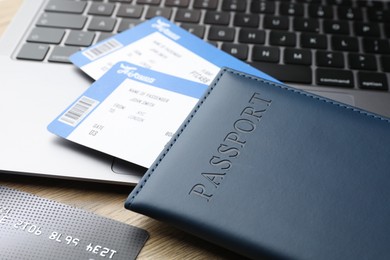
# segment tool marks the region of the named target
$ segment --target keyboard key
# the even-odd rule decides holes
[[[201,25],[192,24],[188,24],[182,23],[180,26],[188,31],[193,34],[203,39],[205,34],[205,27]]]
[[[165,6],[170,7],[176,7],[185,8],[189,6],[189,4],[190,0],[166,0],[165,2]]]
[[[322,0],[296,0],[296,2],[301,3],[316,4],[320,4]]]
[[[293,27],[295,31],[310,32],[319,32],[319,21],[315,19],[296,18],[295,18],[293,22]]]
[[[294,47],[296,44],[296,35],[295,33],[285,32],[275,31],[271,31],[270,34],[270,45],[285,46]]]
[[[311,65],[312,61],[312,56],[311,51],[307,50],[303,50],[288,48],[287,47],[284,51],[284,62],[287,64],[306,65]]]
[[[114,4],[110,3],[92,3],[92,4],[89,9],[88,14],[94,15],[111,16],[114,10],[115,6]]]
[[[324,30],[325,33],[336,34],[342,34],[347,35],[350,33],[349,29],[349,25],[347,21],[340,21],[324,20],[323,24]]]
[[[243,28],[245,29],[240,29],[238,39],[239,42],[243,43],[247,43],[264,44],[265,42],[265,32],[264,30],[252,29],[247,29]]]
[[[350,0],[327,0],[324,2],[328,5],[346,6],[352,6],[352,1]]]
[[[379,9],[375,8],[368,8],[367,10],[367,14],[369,21],[376,22],[390,22],[390,11],[388,10]]]
[[[390,56],[382,56],[381,59],[382,70],[386,72],[390,72]]]
[[[252,14],[241,14],[239,13],[234,16],[233,26],[246,27],[252,27],[257,28],[259,25],[260,19],[258,15]]]
[[[156,16],[161,16],[169,20],[171,16],[172,13],[172,9],[166,8],[161,8],[152,6],[148,8],[146,15],[146,19],[150,19]]]
[[[155,5],[159,5],[161,2],[161,0],[137,0],[137,4],[142,4]]]
[[[107,0],[110,2],[126,3],[129,3],[133,1],[131,0]],[[92,0],[95,1],[104,1],[102,0]],[[86,0],[82,0],[84,1]]]
[[[69,59],[70,56],[76,52],[80,50],[80,48],[74,47],[67,47],[55,46],[53,50],[48,59],[49,62],[69,63],[71,63]]]
[[[343,7],[338,7],[337,11],[338,15],[339,18],[344,20],[359,21],[363,20],[363,14],[362,10],[358,8],[347,7],[341,6]]]
[[[43,13],[39,19],[38,20],[36,25],[40,27],[54,27],[58,28],[77,29],[82,29],[87,21],[87,17],[82,16],[73,14],[69,14],[49,13]]]
[[[99,42],[109,38],[115,35],[113,33],[101,32],[98,37],[97,42]]]
[[[288,30],[289,26],[289,21],[288,17],[282,17],[270,16],[266,16],[265,15],[263,25],[264,23],[264,28],[268,29],[283,30]]]
[[[383,40],[366,38],[364,39],[363,40],[363,48],[365,52],[369,53],[386,54],[390,54],[390,44],[388,40]]]
[[[310,5],[309,6],[308,12],[310,17],[319,18],[333,18],[333,10],[332,6],[311,5]]]
[[[385,34],[387,38],[390,38],[390,24],[384,24],[384,28]]]
[[[317,69],[316,72],[316,82],[318,85],[329,86],[339,87],[352,88],[354,87],[354,83],[353,74],[351,71],[342,70],[330,69]]]
[[[275,2],[259,0],[253,0],[251,3],[250,9],[252,13],[272,14],[276,13],[275,12],[276,6]]]
[[[344,57],[343,53],[338,52],[318,51],[316,53],[316,62],[317,66],[326,67],[344,68]]]
[[[118,17],[131,18],[140,18],[142,14],[144,8],[141,6],[136,6],[128,4],[122,4],[119,8],[117,14]]]
[[[193,6],[195,8],[199,9],[216,10],[218,5],[218,0],[195,0]]]
[[[235,44],[229,43],[223,43],[221,49],[226,52],[237,58],[241,60],[246,60],[248,56],[248,46],[246,45]]]
[[[43,28],[35,27],[30,34],[27,39],[28,42],[43,43],[59,44],[61,41],[65,33],[64,29]]]
[[[67,1],[59,0],[51,0],[46,6],[44,10],[48,12],[54,12],[73,13],[79,13],[79,14],[83,13],[87,4],[86,2]]]
[[[364,7],[371,7],[384,8],[384,3],[380,1],[370,0],[367,0],[363,1],[358,1],[355,3],[359,6]]]
[[[349,68],[353,69],[364,70],[376,70],[377,68],[376,59],[374,55],[354,54],[349,54],[348,57],[349,64]]]
[[[96,31],[111,32],[113,31],[116,23],[116,19],[105,17],[93,17],[88,27],[88,30],[92,31]]]
[[[355,33],[359,36],[374,37],[379,37],[380,35],[380,29],[379,24],[373,23],[367,23],[358,22],[354,23],[354,29]]]
[[[175,21],[178,22],[192,23],[196,23],[200,21],[201,14],[200,10],[189,10],[179,9],[176,14]]]
[[[45,57],[49,50],[49,46],[48,45],[32,43],[28,43],[23,45],[16,58],[18,59],[31,60],[40,61],[44,60]]]
[[[282,65],[270,63],[252,62],[251,65],[260,70],[266,73],[283,82],[310,84],[312,81],[312,72],[309,66],[291,65]]]
[[[358,41],[358,39],[353,37],[335,36],[333,36],[331,40],[332,44],[332,49],[337,51],[341,51],[356,52],[359,50]]]
[[[122,19],[118,27],[118,33],[119,33],[132,28],[141,23],[142,21],[138,19]]]
[[[220,25],[228,25],[230,21],[230,15],[231,14],[227,13],[212,11],[208,11],[205,15],[204,22],[205,24]]]
[[[208,38],[208,40],[215,41],[230,41],[230,42],[234,40],[235,32],[236,31],[232,28],[216,26],[212,27],[210,27]]]
[[[358,81],[359,87],[363,89],[378,90],[388,90],[388,84],[386,76],[386,74],[382,73],[359,72],[358,75]]]
[[[91,45],[92,44],[95,37],[95,34],[91,32],[77,31],[71,31],[68,36],[65,42],[65,45],[76,46],[86,47]]]
[[[322,49],[326,49],[327,47],[327,39],[325,35],[312,34],[302,33],[301,36],[301,47],[306,48]]]
[[[225,11],[243,12],[246,10],[246,0],[223,0],[222,6],[222,10]]]
[[[274,47],[254,46],[252,52],[252,60],[257,61],[271,62],[275,63],[279,62],[280,56],[280,52],[279,48],[275,47]]]
[[[281,3],[279,9],[280,9],[279,11],[281,15],[298,16],[303,16],[304,12],[304,7],[302,4],[286,3]]]

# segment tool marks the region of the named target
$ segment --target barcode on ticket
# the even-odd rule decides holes
[[[70,125],[74,127],[75,126],[84,118],[96,107],[99,102],[96,100],[83,96],[60,117],[59,120],[60,121],[66,124]]]
[[[82,52],[84,56],[91,60],[94,60],[104,55],[120,48],[124,46],[123,45],[115,39],[110,39],[100,44],[98,44],[94,47],[92,47]]]

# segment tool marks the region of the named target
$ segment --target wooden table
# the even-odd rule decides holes
[[[93,212],[99,215],[142,228],[148,231],[151,236],[139,255],[139,259],[238,259],[240,257],[224,249],[197,238],[166,224],[136,213],[124,209],[123,205],[126,198],[133,187],[131,187],[92,183],[36,177],[17,175],[8,175],[0,172],[0,185],[6,186],[17,189],[59,202]],[[0,0],[0,36],[4,31],[21,4],[23,0]]]

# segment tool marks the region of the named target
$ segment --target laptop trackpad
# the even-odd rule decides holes
[[[325,97],[330,99],[335,100],[339,102],[353,106],[355,106],[355,101],[354,96],[350,95],[351,94],[340,93],[328,91],[319,91],[307,90],[307,91],[317,95]]]

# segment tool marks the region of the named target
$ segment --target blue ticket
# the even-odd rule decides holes
[[[203,94],[207,86],[203,84],[154,71],[126,62],[119,62],[106,73],[89,88],[48,126],[49,131],[66,139],[139,165],[149,168],[164,147]]]
[[[138,25],[133,28],[123,32],[76,53],[70,57],[70,60],[87,74],[95,80],[99,78],[119,61],[126,61],[147,68],[185,79],[209,85],[221,67],[228,67],[270,80],[276,81],[275,79],[240,60],[220,50],[214,46],[204,41],[164,18],[160,17],[156,17]]]

